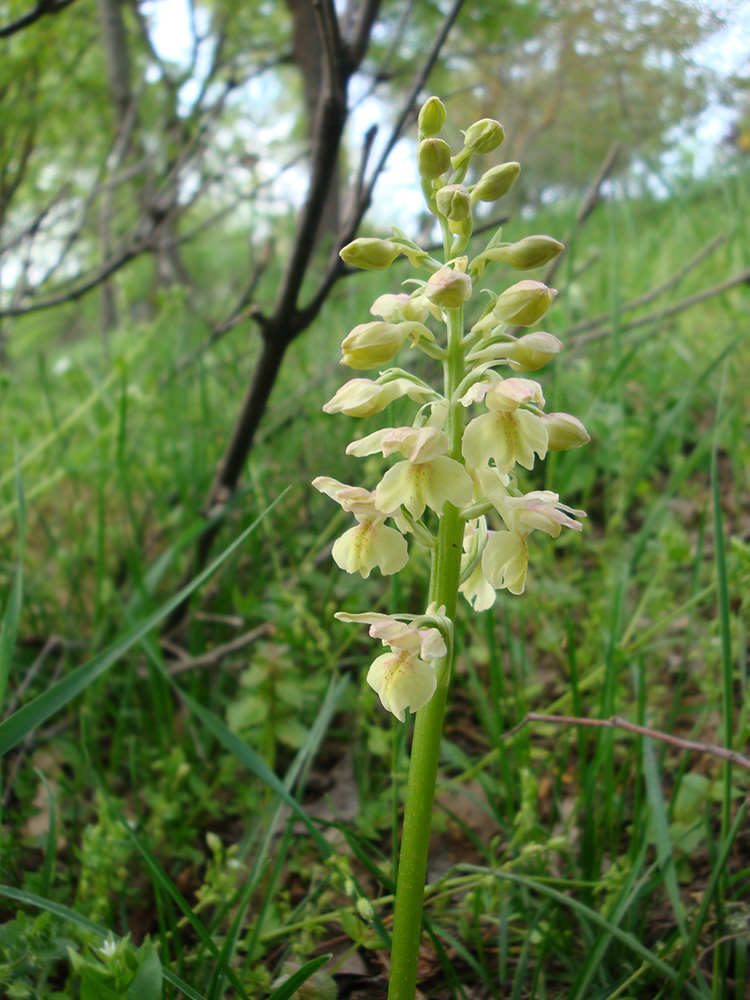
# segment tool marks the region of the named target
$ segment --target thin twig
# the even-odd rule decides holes
[[[597,175],[589,187],[579,208],[572,228],[566,235],[563,241],[567,246],[575,235],[582,227],[601,200],[601,187],[613,170],[621,153],[623,148],[621,143],[615,142],[610,148]],[[567,252],[567,250],[552,260],[548,265],[543,275],[542,281],[547,285],[552,281]]]
[[[233,311],[226,319],[212,327],[208,337],[188,355],[176,364],[163,383],[181,374],[218,341],[238,325],[244,321],[252,318],[255,308],[252,302],[257,286],[263,275],[272,256],[274,247],[273,241],[269,240],[264,247],[257,265],[240,297],[238,302]]]
[[[243,635],[215,647],[211,650],[196,657],[190,657],[186,655],[168,668],[168,673],[172,676],[176,676],[189,670],[206,667],[214,666],[225,658],[242,650],[264,636],[274,634],[275,626],[269,622],[256,627]],[[169,644],[171,649],[175,649],[174,644]],[[163,646],[168,644],[162,640]]]
[[[28,13],[5,25],[0,28],[0,38],[7,37],[19,32],[45,16],[57,14],[72,4],[76,0],[39,0],[35,7]]]
[[[369,177],[347,206],[341,228],[317,289],[305,307],[300,310],[300,333],[316,318],[332,287],[346,270],[338,253],[339,249],[353,239],[371,202],[374,189],[392,151],[414,114],[415,103],[420,92],[426,83],[465,0],[454,0],[445,16],[431,48],[421,67],[415,75],[390,135]]]
[[[619,308],[620,313],[630,312],[649,303],[676,285],[692,270],[726,240],[726,235],[720,233],[684,264],[670,277],[644,294],[623,304]],[[579,322],[566,329],[567,335],[576,335],[602,326],[610,321],[612,313],[604,313],[590,319]]]
[[[621,325],[617,328],[621,334],[655,322],[661,322],[706,300],[728,291],[739,284],[750,284],[750,268],[746,268],[732,277],[709,288],[681,300],[673,305]],[[572,340],[569,347],[579,348],[591,342],[605,338],[612,333],[613,328],[611,325],[587,333]]]
[[[59,636],[53,635],[48,637],[42,649],[33,663],[28,669],[23,679],[14,692],[5,712],[5,718],[9,718],[14,712],[25,691],[29,688],[44,662],[52,651],[64,645],[63,641]]]
[[[718,745],[699,742],[682,738],[630,722],[618,716],[602,719],[567,716],[549,715],[541,713],[530,712],[514,727],[502,735],[501,740],[509,739],[532,722],[548,723],[558,725],[572,725],[623,730],[655,739],[683,750],[712,755],[750,771],[750,759],[733,750]]]

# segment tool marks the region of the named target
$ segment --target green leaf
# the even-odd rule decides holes
[[[163,978],[161,962],[157,953],[151,941],[147,939],[139,950],[140,965],[137,973],[128,990],[127,1000],[161,1000],[163,988]]]
[[[222,962],[220,950],[200,919],[187,902],[177,887],[158,862],[144,841],[130,825],[116,804],[106,793],[104,789],[100,787],[100,793],[113,813],[118,819],[125,834],[134,844],[143,858],[155,882],[174,901],[204,945],[217,961]],[[249,1000],[237,976],[226,963],[222,971],[229,979],[242,1000]]]
[[[677,976],[674,983],[673,1000],[680,1000],[684,995],[684,990],[692,989],[686,981],[692,962],[696,959],[696,947],[705,922],[712,899],[724,871],[730,853],[745,815],[747,802],[743,802],[739,809],[714,865],[708,882],[702,895],[701,903],[698,912],[693,920],[689,939],[685,947]]]
[[[93,976],[89,970],[84,970],[81,975],[80,994],[80,1000],[124,1000],[120,991],[112,990],[105,984],[99,981]]]

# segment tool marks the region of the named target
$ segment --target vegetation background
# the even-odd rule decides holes
[[[682,0],[352,3],[96,0],[5,0],[0,3],[0,743],[3,756],[0,985],[9,997],[378,998],[385,994],[395,841],[411,728],[386,717],[363,679],[373,651],[332,612],[419,604],[428,568],[416,562],[396,580],[347,578],[330,561],[330,542],[344,523],[308,484],[319,473],[349,479],[347,422],[320,412],[342,380],[337,345],[380,292],[395,291],[404,273],[346,275],[336,253],[356,232],[386,235],[394,223],[428,244],[433,237],[416,201],[413,116],[420,96],[439,93],[453,121],[497,116],[507,128],[502,158],[522,160],[523,176],[507,205],[509,239],[543,231],[567,241],[549,325],[566,349],[542,380],[550,407],[579,415],[594,439],[586,450],[553,455],[529,480],[589,512],[583,535],[534,549],[528,593],[458,622],[461,641],[438,796],[419,986],[425,996],[479,998],[748,997],[750,838],[745,813],[749,762],[715,755],[718,746],[744,753],[748,738],[747,628],[750,585],[750,412],[746,403],[750,199],[746,3],[704,8]],[[526,720],[529,712],[644,725],[677,744],[630,731]]]

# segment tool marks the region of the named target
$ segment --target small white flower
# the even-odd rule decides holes
[[[114,938],[110,935],[98,949],[100,953],[104,958],[109,959],[115,955],[117,951],[118,945]]]

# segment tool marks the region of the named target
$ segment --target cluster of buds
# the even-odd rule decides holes
[[[590,439],[581,421],[566,413],[546,413],[542,385],[524,375],[542,368],[563,348],[559,339],[546,331],[516,332],[536,325],[547,313],[557,292],[536,280],[520,280],[499,293],[482,288],[482,313],[467,330],[463,310],[474,300],[488,265],[501,263],[521,272],[541,267],[562,252],[564,246],[549,236],[533,235],[514,243],[503,242],[500,229],[473,260],[464,253],[471,238],[475,203],[496,201],[508,192],[521,171],[517,162],[490,167],[472,184],[465,184],[473,157],[494,151],[504,139],[502,125],[486,118],[470,126],[457,153],[438,135],[447,120],[444,105],[433,96],[420,110],[417,160],[425,201],[441,225],[446,261],[436,260],[396,228],[391,240],[357,239],[340,252],[345,262],[364,269],[384,270],[403,254],[421,277],[410,279],[411,293],[381,295],[370,308],[375,320],[356,326],[343,341],[341,364],[357,370],[379,370],[376,378],[354,378],[339,389],[323,410],[363,419],[382,411],[395,400],[405,396],[419,406],[411,425],[381,428],[350,443],[346,453],[359,457],[377,455],[398,457],[372,491],[320,476],[312,483],[357,520],[333,545],[333,558],[342,570],[367,577],[375,567],[385,576],[401,571],[409,559],[408,539],[433,551],[433,582],[447,510],[460,535],[448,544],[464,550],[455,585],[477,612],[493,606],[498,589],[521,595],[526,583],[529,535],[537,530],[557,538],[563,526],[579,530],[584,512],[567,507],[553,491],[521,491],[517,467],[529,470],[549,452],[579,447]],[[449,664],[453,622],[434,604],[422,615],[336,615],[344,621],[369,623],[371,635],[391,649],[373,662],[367,678],[385,707],[403,722],[406,709],[416,712],[431,699]],[[403,368],[387,367],[407,343],[443,363],[444,381],[439,390]],[[445,331],[437,336],[430,325]]]

